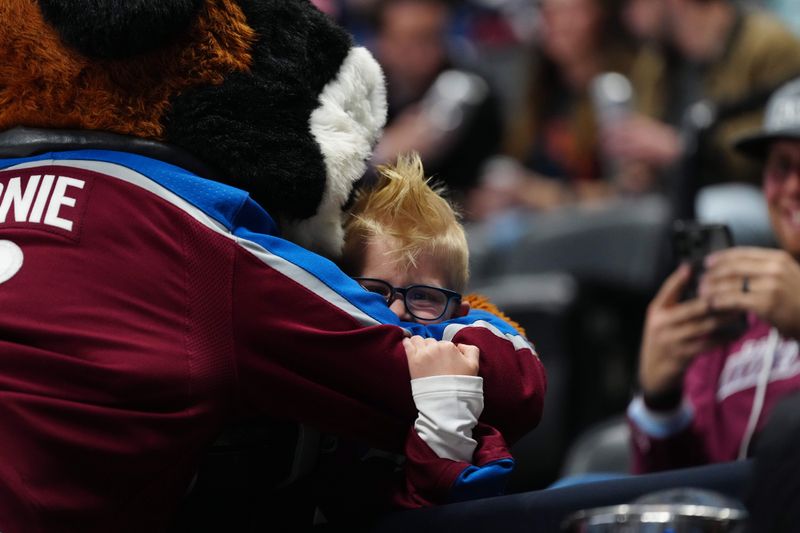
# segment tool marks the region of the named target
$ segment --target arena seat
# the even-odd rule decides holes
[[[562,478],[593,473],[630,473],[631,461],[630,446],[629,442],[630,432],[626,416],[622,414],[606,419],[590,427],[574,441],[567,452],[561,473]]]

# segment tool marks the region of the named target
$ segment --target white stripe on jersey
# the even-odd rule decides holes
[[[446,327],[444,331],[442,340],[451,341],[460,330],[466,327],[474,327],[476,326],[486,328],[500,338],[504,338],[510,341],[516,350],[527,349],[531,351],[534,355],[538,357],[538,355],[533,347],[525,338],[520,335],[514,335],[502,332],[496,327],[488,322],[481,320],[468,324],[451,324]]]

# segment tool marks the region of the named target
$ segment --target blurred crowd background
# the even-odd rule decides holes
[[[514,448],[519,463],[512,490],[540,489],[561,476],[576,472],[586,458],[587,435],[601,435],[604,427],[625,428],[620,422],[634,388],[638,350],[646,307],[665,276],[676,267],[669,240],[675,219],[692,219],[729,224],[737,244],[774,245],[760,186],[758,166],[734,154],[729,144],[740,135],[759,126],[768,95],[782,83],[800,74],[800,4],[787,0],[313,0],[375,54],[387,77],[389,116],[385,133],[377,146],[371,166],[393,161],[400,152],[419,151],[429,174],[444,184],[463,214],[471,249],[471,290],[486,295],[526,329],[548,369],[549,383],[544,422]],[[627,461],[625,435],[606,433],[618,446],[604,456],[610,469]]]

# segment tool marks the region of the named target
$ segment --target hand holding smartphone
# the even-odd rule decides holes
[[[691,276],[683,294],[682,301],[697,298],[699,281],[705,271],[705,258],[710,254],[733,246],[734,242],[730,228],[724,224],[714,224],[702,223],[691,220],[679,220],[674,223],[672,241],[674,254],[679,261],[688,263],[691,268]],[[741,313],[733,317],[726,325],[719,329],[716,336],[722,340],[735,338],[741,335],[746,327],[746,316]]]

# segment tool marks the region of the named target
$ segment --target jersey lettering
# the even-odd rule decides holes
[[[32,174],[24,177],[20,176],[11,177],[5,184],[0,178],[0,223],[25,223],[40,224],[72,232],[74,225],[74,209],[67,209],[76,207],[77,194],[84,189],[86,181],[68,176],[49,174]]]

